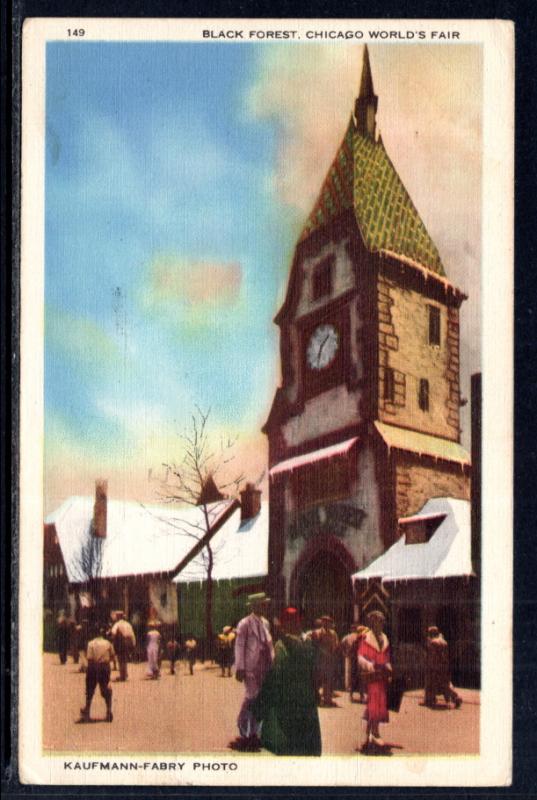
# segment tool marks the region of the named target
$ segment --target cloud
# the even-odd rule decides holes
[[[158,320],[159,330],[165,331],[169,341],[180,341],[183,349],[187,348],[189,352],[205,348],[208,359],[217,357],[212,347],[222,347],[233,331],[238,335],[237,324],[247,318],[248,310],[245,295],[242,291],[243,269],[238,261],[199,260],[178,255],[159,255],[146,264],[137,292],[138,308],[146,320]]]
[[[90,364],[101,367],[115,362],[119,355],[119,350],[116,342],[102,327],[89,317],[79,316],[69,312],[48,306],[46,313],[46,330],[47,346],[56,348],[68,355],[73,362],[86,365]]]
[[[157,504],[162,501],[166,471],[162,464],[180,463],[184,455],[181,436],[185,426],[161,418],[159,409],[140,405],[133,411],[142,425],[129,435],[127,448],[109,447],[105,453],[89,453],[61,416],[54,413],[47,415],[47,445],[45,449],[46,475],[44,498],[45,515],[55,510],[68,497],[75,495],[92,496],[97,478],[108,479],[109,498]],[[267,438],[259,433],[238,436],[234,429],[211,414],[210,421],[210,438],[217,453],[220,440],[226,441],[230,438],[237,441],[231,453],[235,457],[224,466],[219,477],[222,483],[235,480],[242,473],[246,480],[258,482],[266,500],[268,496],[267,455]],[[103,410],[115,417],[115,408],[108,398],[103,403]],[[122,420],[128,428],[133,424],[126,414],[122,414]]]
[[[232,304],[238,299],[241,287],[242,271],[239,262],[220,263],[215,261],[202,261],[160,256],[153,260],[149,266],[148,299],[150,303],[161,304],[180,302],[192,306],[201,305],[214,307]]]
[[[416,149],[421,155],[420,160],[442,165],[445,169],[419,170],[423,179],[434,176],[435,183],[446,184],[452,175],[468,177],[468,159],[473,169],[480,166],[481,142],[481,52],[479,47],[402,46],[370,47],[374,86],[379,99],[377,120],[385,142],[390,141],[389,151],[395,161],[411,159],[412,171],[416,174]],[[308,213],[345,131],[359,87],[363,49],[355,45],[318,45],[265,49],[258,74],[247,96],[247,109],[255,119],[272,119],[278,125],[280,145],[275,177],[281,200]],[[416,102],[417,97],[428,100]]]
[[[353,99],[359,86],[361,51],[359,47],[323,45],[264,48],[258,75],[247,96],[247,110],[256,119],[272,119],[279,128],[279,149],[276,169],[273,178],[277,194],[283,202],[304,213],[309,212],[344,133],[353,105]]]

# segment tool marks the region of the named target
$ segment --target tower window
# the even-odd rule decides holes
[[[419,386],[419,395],[418,400],[420,409],[424,411],[429,411],[429,381],[426,379],[420,379]]]
[[[429,306],[429,344],[434,345],[440,345],[440,309],[435,306]]]
[[[384,378],[383,393],[384,399],[393,403],[395,391],[394,380],[394,372],[392,368],[386,367],[384,371]]]
[[[333,257],[329,257],[320,262],[315,268],[313,274],[312,297],[314,301],[331,294],[332,288],[332,281]]]

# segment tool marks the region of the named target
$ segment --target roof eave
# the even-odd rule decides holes
[[[232,515],[236,510],[240,508],[240,502],[235,498],[230,504],[228,508],[219,516],[211,526],[210,531],[205,533],[184,558],[172,569],[167,573],[167,577],[171,580],[177,576],[203,548],[209,542],[222,526]]]
[[[466,294],[451,282],[446,276],[439,273],[427,266],[402,254],[397,253],[388,249],[382,248],[376,251],[381,261],[386,258],[396,263],[402,270],[406,269],[420,275],[426,282],[430,281],[438,285],[447,294],[451,294],[461,303],[469,297]]]

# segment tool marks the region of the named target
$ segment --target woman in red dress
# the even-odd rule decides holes
[[[367,683],[368,700],[364,718],[367,722],[366,732],[367,738],[364,746],[371,744],[381,747],[386,746],[379,734],[379,724],[389,721],[387,697],[387,690],[392,671],[389,643],[386,635],[383,631],[385,620],[384,614],[375,610],[368,615],[368,624],[370,629],[360,641],[358,652],[359,668]]]

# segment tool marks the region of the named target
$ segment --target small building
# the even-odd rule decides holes
[[[394,660],[404,672],[415,672],[422,659],[427,626],[437,625],[444,634],[450,646],[453,676],[458,684],[475,686],[478,682],[479,670],[479,595],[472,563],[471,503],[466,500],[443,497],[428,500],[417,514],[399,519],[400,536],[390,548],[366,567],[353,575],[354,588],[358,597],[367,594],[370,607],[388,606],[390,611],[388,620],[390,637],[395,644]],[[367,604],[362,613],[367,614]]]
[[[211,531],[206,532],[203,507],[147,506],[135,502],[108,500],[106,482],[97,481],[95,497],[71,497],[45,520],[44,604],[50,624],[47,638],[50,644],[54,620],[62,608],[73,618],[95,618],[107,620],[112,610],[120,609],[143,630],[148,617],[155,616],[166,626],[175,626],[181,635],[192,633],[201,640],[204,634],[208,547],[211,551],[213,592],[213,628],[216,633],[224,624],[234,623],[244,615],[246,594],[265,588],[268,571],[268,503],[261,503],[261,492],[249,483],[240,494],[240,500],[223,498],[207,504]]]
[[[269,504],[261,501],[261,492],[249,486],[241,494],[241,503],[219,528],[211,541],[214,564],[212,571],[213,589],[213,630],[217,633],[226,625],[234,625],[246,614],[246,598],[248,594],[265,590],[268,570]],[[202,550],[178,574],[173,580],[177,587],[179,614],[179,628],[184,635],[190,633],[199,638],[204,636],[204,613],[206,594],[207,568],[207,554]]]
[[[106,481],[97,481],[95,498],[78,496],[70,498],[45,519],[44,595],[46,608],[54,616],[62,608],[73,617],[96,614],[100,618],[107,618],[112,609],[123,609],[128,616],[146,621],[151,612],[165,623],[176,624],[178,616],[176,591],[172,579],[198,552],[206,539],[214,535],[240,505],[237,500],[224,499],[208,504],[210,531],[206,531],[203,507],[148,506],[128,501],[108,500]]]

